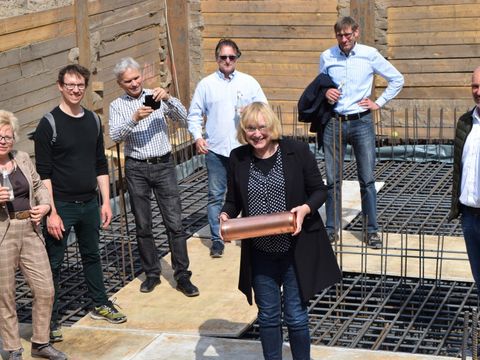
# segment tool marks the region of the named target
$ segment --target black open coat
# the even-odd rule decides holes
[[[307,144],[294,140],[281,139],[279,143],[281,148],[286,191],[286,198],[287,210],[306,203],[313,212],[305,217],[301,233],[294,238],[293,247],[295,269],[302,299],[305,303],[312,298],[316,293],[337,282],[341,279],[341,274],[325,230],[324,225],[317,210],[326,201],[327,189],[323,182],[315,159]],[[233,150],[230,155],[230,170],[228,180],[228,189],[225,202],[222,211],[227,213],[231,218],[235,218],[241,212],[244,217],[249,216],[248,209],[248,197],[247,193],[250,163],[253,155],[251,145],[245,145]],[[239,288],[246,296],[249,303],[252,304],[252,272],[251,261],[252,239],[242,240]]]

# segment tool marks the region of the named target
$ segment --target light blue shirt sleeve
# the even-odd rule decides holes
[[[206,102],[205,99],[205,95],[204,82],[201,81],[198,85],[195,91],[192,99],[189,110],[187,120],[188,129],[192,136],[195,141],[200,138],[202,138],[203,116],[205,114],[207,116],[205,106]]]
[[[376,50],[375,50],[372,57],[372,66],[375,73],[381,75],[386,81],[387,79],[388,84],[384,92],[379,96],[375,102],[378,106],[382,107],[389,101],[392,99],[402,90],[404,82],[404,78],[402,74],[388,61]]]

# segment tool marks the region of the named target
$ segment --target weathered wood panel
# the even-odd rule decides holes
[[[64,37],[58,37],[36,43],[32,43],[27,46],[14,49],[4,52],[0,52],[0,68],[2,68],[16,64],[22,64],[36,59],[40,59],[46,56],[63,51],[68,50],[72,48],[72,44],[76,44],[75,35],[72,34]],[[1,40],[4,37],[0,37]]]
[[[403,73],[413,74],[432,73],[456,73],[469,72],[476,67],[479,63],[478,59],[474,58],[460,59],[454,59],[451,58],[447,59],[416,59],[414,62],[409,59],[402,59],[398,60],[394,59],[391,61],[398,70]]]
[[[116,38],[108,41],[102,42],[102,46],[98,50],[100,57],[102,58],[107,55],[115,55],[115,53],[134,47],[135,45],[154,40],[158,38],[158,32],[153,28],[149,28],[145,29],[142,29],[133,33],[120,35]]]
[[[203,0],[201,6],[202,12],[207,13],[273,13],[271,14],[280,13],[337,13],[337,2],[329,0],[317,0],[313,1],[309,0],[287,0],[273,1],[255,0],[241,1],[230,0],[226,1],[222,0]]]
[[[470,31],[472,28],[472,18],[455,18],[425,18],[420,22],[415,19],[410,19],[402,20],[400,19],[390,22],[388,27],[390,32],[394,34],[400,34],[405,33],[414,34],[418,34],[426,32],[443,32],[447,31],[452,34],[459,31]],[[411,35],[403,35],[407,38]]]
[[[431,1],[429,6],[414,6],[414,11],[412,11],[412,6],[405,6],[400,3],[402,2],[397,2],[389,8],[389,20],[395,20],[416,19],[422,21],[425,19],[442,19],[455,18],[459,19],[464,18],[478,18],[480,15],[480,6],[473,6],[461,0],[451,0],[450,4],[436,5],[434,1]]]
[[[477,20],[480,14],[480,4],[477,0],[466,1],[456,0],[431,2],[399,0],[401,1],[390,1],[388,11],[388,34],[387,38],[388,48],[387,53],[392,62],[404,75],[406,80],[404,89],[392,103],[394,107],[398,105],[404,106],[407,101],[413,106],[423,107],[440,106],[448,111],[455,107],[468,108],[472,104],[470,87],[471,75],[472,70],[478,65],[478,59],[480,55],[480,24]],[[386,83],[381,79],[379,83],[381,92]]]
[[[417,46],[458,45],[460,44],[465,45],[471,45],[476,46],[479,38],[480,38],[480,30],[475,31],[467,31],[445,32],[447,31],[439,32],[429,32],[427,35],[425,32],[411,33],[406,34],[404,33],[389,35],[389,45],[393,47],[398,46]]]
[[[382,0],[384,6],[388,7],[392,6],[409,7],[425,6],[438,5],[449,5],[456,4],[461,2],[456,2],[451,0]],[[480,0],[462,0],[461,4],[470,4],[470,6],[476,4],[480,4]]]
[[[7,18],[2,20],[0,24],[0,36],[11,33],[21,32],[19,31],[29,30],[54,23],[72,19],[73,17],[73,6],[65,6],[65,7],[29,14],[21,15],[21,21],[19,21],[19,17]]]
[[[117,5],[113,8],[93,9],[89,7],[90,18],[89,19],[91,31],[95,31],[98,29],[117,24],[133,19],[137,19],[142,16],[152,16],[165,10],[159,6],[158,1],[152,0],[147,1],[143,0],[139,1],[129,1],[123,6],[119,6]]]
[[[222,13],[221,17],[216,13],[211,13],[205,12],[203,16],[205,23],[210,25],[209,27],[213,25],[222,25],[226,24],[247,26],[248,25],[270,25],[287,24],[291,26],[305,26],[310,25],[319,26],[327,26],[331,30],[333,25],[337,19],[337,14],[332,12],[328,13],[315,12],[313,13],[276,13],[272,15],[272,13]]]
[[[32,29],[28,29],[17,32],[9,33],[2,35],[0,45],[0,51],[5,51],[27,45],[33,42],[37,42],[53,38],[66,36],[75,32],[75,24],[73,19],[68,19],[63,21],[38,27]]]
[[[308,38],[312,39],[327,38],[331,36],[332,32],[331,26],[310,26],[288,25],[224,25],[209,25],[204,31],[204,36],[209,37],[221,37],[244,38],[254,37],[258,39],[285,39]]]
[[[265,39],[247,37],[239,39],[235,38],[236,43],[238,41],[238,45],[242,44],[241,48],[243,57],[243,51],[249,52],[250,51],[261,51],[268,54],[272,51],[297,51],[301,53],[308,51],[317,51],[317,61],[322,51],[336,44],[335,39],[323,38],[325,39],[307,38],[302,38],[298,39],[294,37],[285,39],[273,39],[269,38]],[[219,37],[204,38],[204,49],[208,52],[204,55],[208,57],[210,53],[213,58],[214,56],[214,50],[217,43],[222,36],[217,36]],[[272,57],[272,59],[276,61],[276,57]]]

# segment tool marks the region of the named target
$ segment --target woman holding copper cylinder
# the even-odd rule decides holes
[[[282,314],[287,329],[293,360],[310,360],[310,335],[308,325],[307,302],[320,291],[340,280],[341,274],[327,237],[323,223],[317,210],[326,201],[327,191],[318,169],[316,161],[307,144],[297,141],[280,138],[281,128],[280,122],[268,105],[256,102],[248,106],[243,110],[238,130],[238,140],[245,145],[233,150],[230,155],[230,167],[226,200],[220,216],[221,223],[242,213],[243,217],[287,211],[295,213],[296,227],[294,233],[259,237],[242,240],[239,288],[246,296],[248,301],[252,305],[252,287],[258,309],[258,320],[264,359],[271,360],[282,359]]]
[[[23,360],[23,350],[20,338],[15,299],[15,274],[19,267],[32,291],[33,298],[32,307],[32,342],[31,353],[32,357],[60,360],[67,359],[66,355],[53,347],[49,342],[50,317],[52,309],[54,292],[53,281],[44,241],[41,237],[39,226],[41,220],[50,210],[50,197],[47,189],[37,173],[29,155],[25,152],[13,150],[13,145],[17,139],[18,121],[12,113],[4,110],[0,110],[0,170],[2,174],[2,182],[0,188],[0,334],[3,344],[3,349],[9,352],[9,360]]]

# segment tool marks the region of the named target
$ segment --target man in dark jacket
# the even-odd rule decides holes
[[[480,279],[480,66],[473,71],[471,87],[473,99],[476,104],[474,108],[461,116],[457,123],[454,145],[454,160],[451,211],[449,217],[450,220],[457,217],[462,214],[461,218],[462,228],[472,272],[475,281],[478,287]]]

